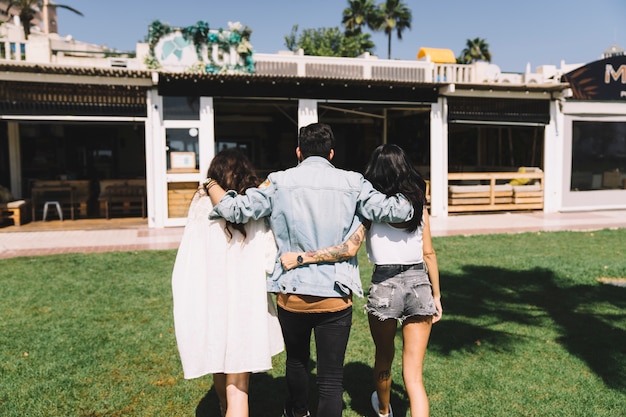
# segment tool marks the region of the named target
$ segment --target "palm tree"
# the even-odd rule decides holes
[[[2,12],[3,14],[8,15],[11,8],[19,9],[19,17],[24,30],[25,37],[28,38],[30,34],[30,30],[32,26],[32,21],[37,13],[44,10],[44,15],[48,16],[46,8],[50,7],[53,8],[62,8],[73,12],[81,16],[84,14],[70,6],[61,4],[50,3],[49,0],[9,0],[5,8]],[[47,20],[45,23],[47,26]]]
[[[491,54],[489,50],[489,44],[484,39],[478,38],[472,39],[467,39],[466,43],[466,47],[461,51],[461,55],[457,58],[457,62],[461,64],[470,64],[477,61],[484,61],[491,62]]]
[[[348,7],[344,9],[342,23],[345,27],[347,33],[361,33],[361,29],[364,25],[370,28],[370,29],[377,30],[380,25],[380,16],[377,8],[373,0],[348,0]]]
[[[403,30],[411,28],[412,15],[411,11],[405,3],[401,0],[386,0],[386,2],[380,5],[380,15],[382,23],[379,27],[388,37],[388,59],[391,59],[391,44],[392,34],[395,30],[397,34],[397,38],[401,40]]]

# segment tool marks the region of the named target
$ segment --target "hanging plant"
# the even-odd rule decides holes
[[[160,38],[168,34],[173,32],[173,28],[167,24],[157,20],[151,23],[148,30],[148,40],[150,53],[154,56],[154,48],[158,42]]]
[[[196,53],[200,61],[202,61],[202,47],[208,43],[209,33],[210,29],[208,23],[204,21],[198,21],[196,25],[187,27],[182,29],[181,31],[185,39],[191,42],[195,45]]]
[[[144,65],[145,65],[147,69],[153,70],[157,70],[161,69],[161,65],[157,59],[155,58],[153,54],[149,54],[145,56],[144,61]]]

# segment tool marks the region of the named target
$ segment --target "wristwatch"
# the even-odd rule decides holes
[[[207,177],[202,183],[203,187],[205,187],[212,181],[214,180],[210,177]]]
[[[206,192],[208,194],[209,194],[209,190],[212,186],[213,185],[217,184],[217,181],[214,179],[210,177],[208,177],[202,182],[202,186]]]
[[[298,255],[296,260],[298,261],[296,262],[300,265],[304,264],[303,263],[303,257],[300,255]]]

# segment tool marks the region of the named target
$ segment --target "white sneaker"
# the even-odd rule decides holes
[[[389,404],[389,413],[387,414],[380,414],[379,409],[379,401],[378,396],[376,391],[375,390],[372,394],[371,399],[371,403],[377,417],[393,417],[393,414],[391,404]]]

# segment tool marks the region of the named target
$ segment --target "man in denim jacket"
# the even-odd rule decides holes
[[[345,243],[365,219],[375,222],[404,222],[413,216],[413,207],[402,195],[389,197],[377,191],[361,174],[335,168],[330,162],[334,155],[334,136],[330,126],[319,122],[301,128],[296,154],[300,162],[296,167],[283,171],[271,173],[259,188],[247,190],[245,195],[239,195],[234,191],[225,191],[212,180],[208,179],[207,191],[215,206],[210,214],[211,218],[223,217],[230,222],[244,223],[251,219],[268,217],[277,242],[279,256],[287,252],[308,252]],[[277,294],[277,305],[287,353],[286,374],[289,395],[285,403],[284,417],[309,416],[307,404],[311,330],[315,332],[317,355],[317,381],[319,392],[317,415],[325,417],[340,417],[342,412],[343,366],[352,317],[352,294],[363,297],[357,261],[355,256],[349,260],[332,263],[307,264],[288,271],[283,270],[279,259],[268,281],[268,291]]]

